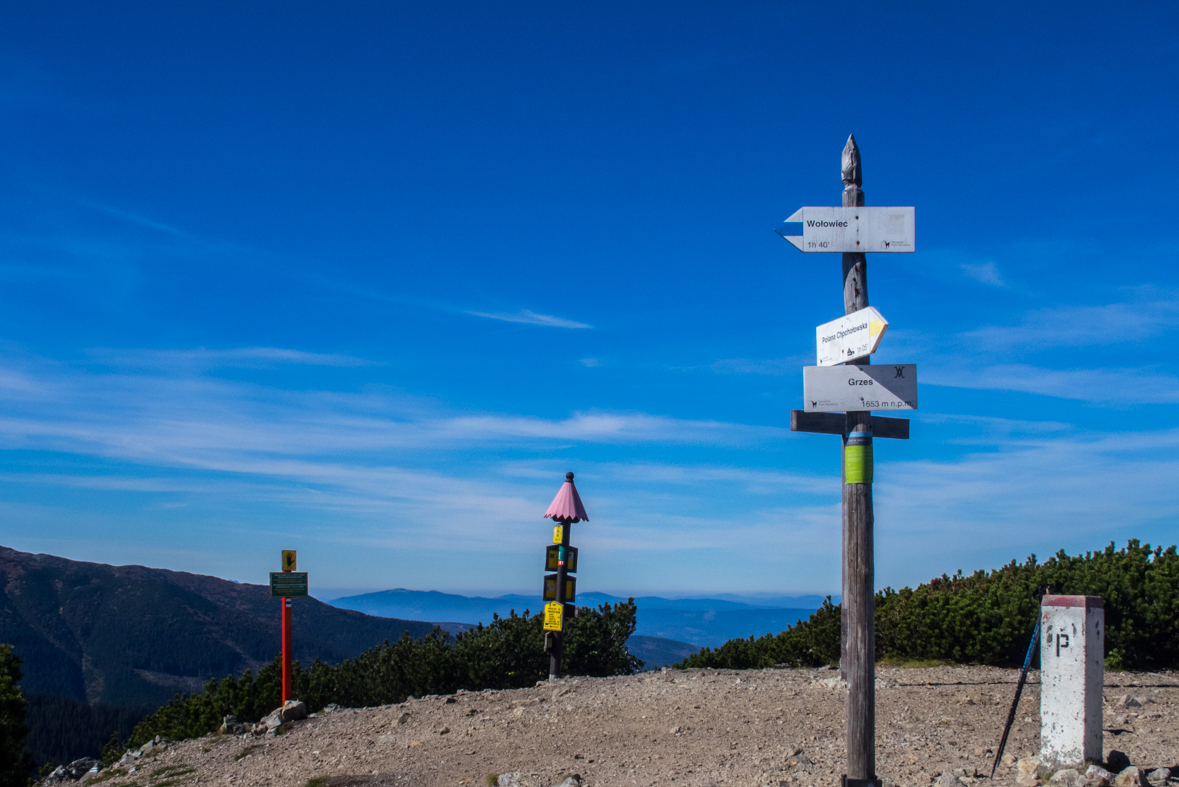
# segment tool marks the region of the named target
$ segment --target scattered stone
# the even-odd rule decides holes
[[[235,716],[231,714],[225,716],[219,731],[222,734],[239,735],[247,732],[247,725],[239,722]]]
[[[343,710],[342,706],[335,703],[329,703],[319,712],[322,714],[326,714],[331,713],[338,712]]]
[[[951,772],[944,772],[936,779],[936,787],[965,787],[965,785],[958,776],[955,775]]]
[[[54,785],[77,781],[83,778],[95,768],[101,768],[99,761],[92,758],[81,758],[66,765],[58,766],[40,783],[46,785]]]
[[[572,774],[567,776],[559,783],[553,787],[581,787],[582,780],[579,774]]]
[[[1038,758],[1031,757],[1019,759],[1015,764],[1017,773],[1016,781],[1024,787],[1033,787],[1039,784],[1037,773],[1042,766]]]
[[[1153,787],[1162,787],[1170,782],[1170,768],[1165,766],[1157,766],[1149,770],[1146,774],[1146,781]]]
[[[397,725],[402,725],[406,724],[409,720],[411,716],[410,712],[405,712],[400,715],[397,721]]]
[[[1129,766],[1118,773],[1113,782],[1113,787],[1147,787],[1147,783],[1141,770],[1135,766]]]
[[[1048,783],[1051,787],[1082,787],[1082,778],[1076,769],[1066,768],[1058,771],[1051,776]]]
[[[1006,767],[1013,767],[1016,763],[1018,758],[1012,753],[1008,752],[1003,755],[1001,759],[1001,764]]]
[[[448,696],[443,699],[443,705],[450,704],[456,704],[456,699],[452,696]]]
[[[1114,774],[1102,767],[1097,765],[1090,765],[1084,775],[1084,787],[1110,787],[1114,778]]]
[[[1127,694],[1120,697],[1115,703],[1116,707],[1124,709],[1136,707],[1140,707],[1142,703],[1136,698],[1134,698]]]
[[[306,720],[308,716],[306,705],[301,700],[289,700],[280,708],[275,711],[275,712],[283,722]]]
[[[674,735],[677,735],[681,733],[681,727],[677,726],[671,728],[670,733]]]
[[[438,734],[443,735],[450,733],[450,728],[445,726],[440,729]]]

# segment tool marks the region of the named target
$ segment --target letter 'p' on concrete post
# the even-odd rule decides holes
[[[1099,762],[1103,759],[1102,716],[1102,698],[1104,671],[1104,616],[1103,601],[1100,597],[1048,595],[1042,601],[1041,642],[1041,762],[1061,767],[1075,767],[1087,761]]]

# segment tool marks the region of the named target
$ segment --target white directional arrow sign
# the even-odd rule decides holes
[[[915,364],[857,365],[828,366],[804,367],[804,406],[806,412],[837,412],[875,410],[917,410],[917,377]]]
[[[803,252],[879,252],[890,253],[915,251],[915,207],[803,207],[798,210],[775,231]],[[802,229],[802,235],[794,234],[798,229]]]
[[[875,353],[888,326],[888,322],[875,308],[867,307],[831,322],[818,326],[816,332],[817,361],[819,366],[832,366],[861,358]]]

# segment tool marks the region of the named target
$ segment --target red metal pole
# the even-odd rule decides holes
[[[291,598],[282,598],[282,700],[283,704],[290,700],[292,695],[291,678],[291,643],[292,639],[291,612]]]

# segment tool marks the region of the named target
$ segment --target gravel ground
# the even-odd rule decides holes
[[[568,679],[527,689],[413,699],[398,705],[336,712],[289,724],[281,736],[212,736],[170,745],[140,760],[134,773],[100,773],[108,786],[166,787],[194,784],[318,787],[397,785],[487,785],[489,774],[505,774],[500,783],[549,787],[574,772],[588,785],[765,785],[797,787],[838,785],[843,766],[845,691],[833,670],[691,670],[648,673],[629,677]],[[1019,672],[985,667],[940,667],[927,669],[877,668],[877,774],[898,787],[928,787],[939,774],[949,771],[988,774]],[[1141,766],[1179,766],[1179,675],[1116,673],[1106,675],[1105,752],[1117,749]],[[1038,752],[1039,675],[1032,672],[1006,750],[1019,758]],[[1001,764],[993,783],[1015,785],[1015,767]],[[1125,693],[1144,701],[1141,707],[1120,710],[1114,702]]]

